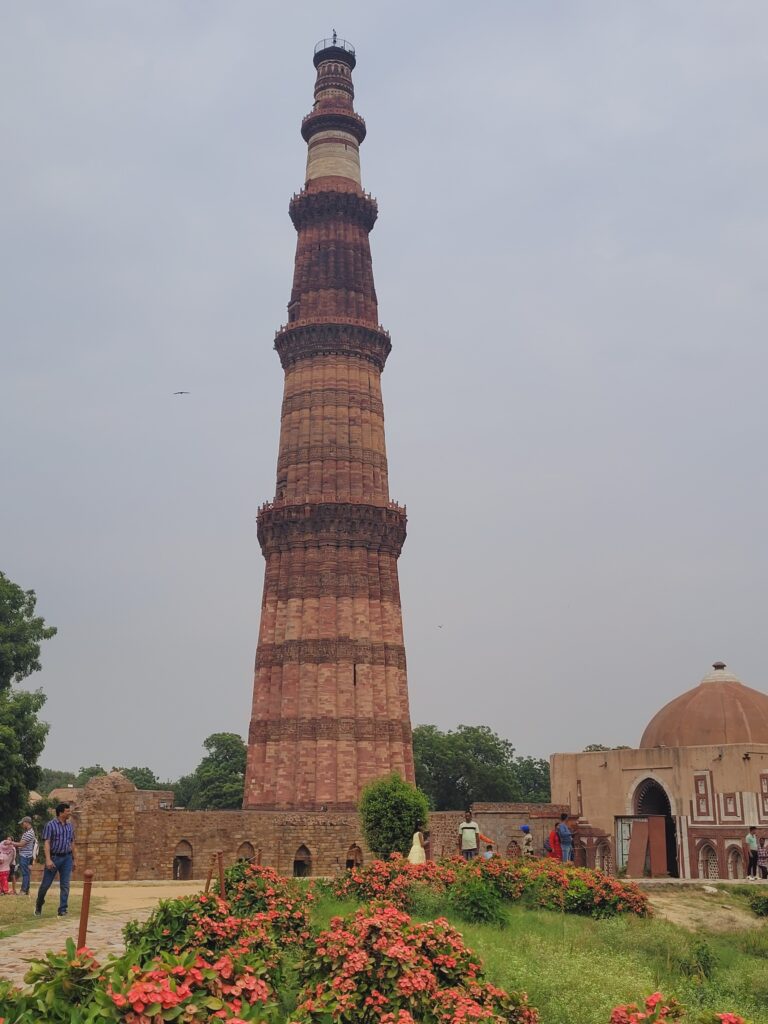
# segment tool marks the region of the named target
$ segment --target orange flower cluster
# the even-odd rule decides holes
[[[466,862],[458,858],[414,866],[396,854],[387,861],[377,860],[362,868],[352,869],[332,883],[333,892],[342,898],[351,897],[364,901],[384,900],[402,909],[408,909],[416,886],[422,885],[439,894],[447,893],[461,877],[474,876],[485,880],[505,899],[512,901],[522,900],[537,906],[596,917],[607,917],[622,913],[650,916],[650,909],[646,895],[634,884],[617,879],[602,872],[560,863],[548,858],[509,860],[497,857]]]
[[[610,1024],[659,1024],[668,1024],[673,1021],[684,1020],[686,1016],[685,1008],[674,999],[666,999],[660,992],[656,992],[644,999],[644,1009],[640,1009],[636,1003],[618,1006],[613,1010],[610,1019]],[[747,1024],[741,1016],[726,1012],[712,1014],[711,1024]],[[700,1017],[696,1019],[701,1021]]]
[[[480,964],[464,944],[460,934],[443,918],[424,924],[414,923],[405,912],[386,904],[360,909],[350,921],[334,917],[328,930],[318,936],[304,954],[300,974],[305,986],[293,1024],[317,1024],[330,1018],[341,1024],[408,1024],[415,1021],[436,1024],[537,1024],[538,1012],[529,1005],[525,993],[507,993],[484,981]]]

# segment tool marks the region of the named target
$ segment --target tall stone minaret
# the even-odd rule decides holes
[[[353,109],[354,48],[334,35],[315,47],[315,103],[300,128],[308,147],[305,187],[291,199],[289,211],[298,235],[288,323],[277,332],[275,343],[285,374],[275,499],[258,510],[258,536],[266,564],[244,797],[244,808],[328,810],[352,809],[365,783],[394,771],[413,782],[414,774],[397,562],[406,533],[406,511],[389,498],[380,376],[391,347],[388,333],[379,325],[368,235],[377,217],[377,202],[360,187],[359,147],[366,134],[365,122]]]

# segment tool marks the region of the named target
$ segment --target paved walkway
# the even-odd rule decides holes
[[[9,979],[21,985],[30,960],[43,957],[48,950],[58,951],[64,948],[67,939],[72,938],[76,943],[79,920],[76,916],[63,919],[53,918],[49,924],[0,940],[0,977]],[[142,920],[149,916],[149,910],[123,911],[101,914],[90,919],[86,945],[95,953],[98,960],[102,961],[111,954],[120,955],[124,950],[122,929],[129,920],[138,919]]]
[[[91,912],[86,943],[101,962],[112,954],[120,955],[125,950],[121,930],[129,920],[145,920],[160,899],[192,893],[201,890],[201,882],[183,883],[154,883],[150,882],[128,883],[103,883],[94,886],[93,897],[98,905]],[[40,926],[0,940],[0,978],[8,978],[21,986],[29,961],[43,957],[48,950],[58,951],[64,948],[67,938],[77,941],[79,912],[60,920],[55,915],[55,899],[48,901],[44,913],[49,916],[48,921]],[[73,885],[73,892],[81,889]]]

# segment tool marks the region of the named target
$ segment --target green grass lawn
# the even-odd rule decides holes
[[[58,886],[54,884],[49,891],[41,918],[34,918],[35,894],[28,897],[7,895],[0,897],[0,940],[24,931],[39,927],[56,919],[59,895]],[[74,922],[73,927],[76,930],[80,912],[81,900],[80,892],[71,891],[69,901],[69,919]],[[96,901],[92,900],[91,905],[92,912]]]
[[[603,921],[512,905],[507,908],[507,925],[503,929],[459,922],[451,914],[431,905],[420,917],[427,920],[443,912],[462,933],[467,944],[482,958],[488,980],[502,987],[527,991],[532,1002],[541,1012],[542,1024],[607,1024],[612,1008],[620,1003],[639,1001],[656,990],[677,998],[691,1010],[736,1012],[757,1024],[768,1024],[768,930],[756,917],[754,930],[716,935],[696,934],[661,920],[639,918],[628,915]],[[318,900],[313,915],[317,924],[325,927],[332,916],[352,913],[357,905],[324,897]]]

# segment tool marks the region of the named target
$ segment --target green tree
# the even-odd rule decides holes
[[[595,752],[606,751],[610,749],[609,747],[599,743],[596,743],[587,745],[584,749],[584,752]]]
[[[208,753],[202,760],[194,773],[195,783],[187,806],[192,809],[235,809],[241,807],[243,799],[247,749],[246,745],[240,736],[234,733],[222,732],[207,737],[203,744]]]
[[[36,597],[33,590],[25,591],[0,571],[0,834],[5,835],[16,829],[19,816],[26,808],[29,791],[39,784],[40,769],[37,763],[44,746],[49,726],[39,720],[38,715],[45,702],[45,697],[40,689],[34,692],[15,690],[13,684],[18,683],[40,668],[40,642],[55,636],[56,628],[47,626],[43,618],[35,615]]]
[[[175,782],[169,783],[168,788],[172,790],[174,794],[174,804],[178,807],[189,808],[193,806],[198,784],[196,774],[191,772],[190,774],[183,776]]]
[[[165,788],[160,782],[154,772],[149,767],[142,767],[135,766],[131,767],[120,767],[112,770],[118,771],[133,783],[139,790],[153,790]]]
[[[420,790],[394,773],[388,777],[374,781],[365,787],[360,795],[359,808],[363,833],[369,847],[378,857],[385,858],[395,851],[405,854],[409,851],[414,833],[420,825],[426,825],[429,808],[428,799]]]
[[[551,798],[550,767],[546,759],[530,757],[517,757],[513,765],[519,788],[521,800],[525,802],[538,803],[548,803]]]
[[[69,771],[41,768],[38,789],[42,796],[47,797],[50,792],[55,789],[67,787],[69,785],[74,785],[77,777],[76,773]]]
[[[55,627],[46,626],[44,619],[35,615],[36,597],[34,590],[25,591],[0,571],[0,691],[7,691],[13,682],[20,682],[34,672],[40,670],[40,645],[42,640],[49,639],[56,635],[57,631]]]
[[[443,732],[433,725],[420,725],[413,730],[413,737],[416,783],[427,795],[433,808],[437,810],[463,810],[477,802],[548,802],[550,798],[549,764],[546,760],[528,757],[516,758],[513,743],[500,737],[487,726],[459,726],[454,730]]]
[[[37,762],[44,747],[49,726],[39,720],[38,715],[46,700],[42,692],[19,691],[15,692],[0,692],[0,835],[5,836],[16,832],[17,824],[28,803],[28,793],[38,785],[40,771]]]
[[[523,797],[514,767],[514,746],[508,741],[501,738],[488,727],[459,725],[456,729],[443,733],[433,725],[415,727],[413,734],[413,742],[417,785],[426,793],[435,810],[461,810],[478,801],[506,802],[519,800]]]
[[[75,780],[75,786],[79,788],[84,786],[93,778],[108,774],[104,767],[97,763],[96,765],[80,768]]]

